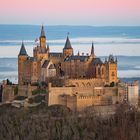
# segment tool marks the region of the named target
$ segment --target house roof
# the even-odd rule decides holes
[[[76,56],[72,56],[66,57],[64,61],[66,62],[74,60],[80,60],[82,62],[86,61],[85,60],[85,59],[89,59],[89,56],[82,56],[74,55]]]
[[[29,60],[33,61],[37,61],[37,58],[33,57],[29,57]]]
[[[94,65],[99,64],[103,64],[103,63],[100,58],[93,58],[92,62]]]
[[[84,62],[84,61],[89,59],[90,56],[80,56],[76,55],[74,56],[70,56],[65,58],[64,61],[65,62],[69,62],[73,60],[80,60],[80,62]],[[93,58],[92,60],[92,64],[96,65],[97,64],[103,64],[103,63],[100,58]]]
[[[52,63],[49,67],[49,69],[55,69],[54,63],[53,65]]]
[[[63,53],[59,53],[53,52],[48,54],[50,55],[48,56],[57,57],[62,57],[63,55]]]
[[[49,64],[50,60],[45,60],[42,66],[42,68],[47,68],[48,64]]]

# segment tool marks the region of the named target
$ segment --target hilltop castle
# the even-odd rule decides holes
[[[63,51],[64,52],[59,53],[55,53],[51,52],[50,51],[49,45],[45,42],[47,42],[45,33],[44,28],[42,25],[40,39],[40,44],[36,46],[33,50],[33,57],[28,56],[23,41],[22,43],[20,51],[18,57],[18,81],[19,85],[25,85],[34,83],[39,82],[43,82],[47,81],[47,78],[54,77],[65,77],[68,79],[89,79],[91,78],[103,80],[107,83],[112,83],[112,82],[116,83],[118,81],[117,74],[117,59],[114,59],[113,55],[110,55],[103,63],[100,58],[96,57],[95,51],[94,48],[94,44],[92,43],[90,55],[80,55],[79,51],[78,54],[74,56],[74,51],[71,44],[69,37],[68,35],[66,41]]]
[[[127,84],[118,80],[117,73],[117,58],[115,59],[112,54],[103,62],[100,58],[96,57],[94,48],[94,44],[92,43],[90,55],[86,55],[78,53],[77,55],[74,55],[74,51],[70,41],[69,36],[67,36],[66,42],[63,49],[63,52],[59,53],[55,53],[51,52],[48,44],[47,43],[44,28],[42,25],[40,38],[40,42],[33,50],[33,57],[28,56],[23,41],[18,57],[18,86],[14,85],[3,84],[3,91],[2,96],[5,101],[9,98],[9,100],[13,100],[15,96],[25,96],[29,98],[37,94],[45,94],[46,102],[48,106],[55,105],[61,105],[66,106],[73,111],[81,111],[89,107],[101,105],[113,105],[120,102],[127,101],[136,106],[138,105],[138,89],[139,89],[137,80],[133,85],[130,86]],[[30,102],[26,102],[25,107]]]

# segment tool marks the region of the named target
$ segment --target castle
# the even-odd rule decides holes
[[[74,56],[74,51],[71,44],[69,37],[68,35],[63,50],[64,51],[60,53],[56,53],[50,52],[50,51],[49,45],[45,42],[47,42],[45,33],[44,28],[42,25],[40,39],[40,44],[36,46],[33,50],[33,57],[28,56],[23,41],[22,43],[20,51],[18,57],[18,81],[19,85],[26,85],[34,83],[46,82],[48,78],[54,77],[64,77],[68,79],[90,79],[88,78],[100,79],[104,81],[109,84],[113,82],[113,83],[117,83],[118,79],[117,74],[117,58],[115,59],[111,54],[103,63],[100,58],[96,57],[95,51],[94,48],[94,43],[92,43],[90,55],[80,55],[79,51],[78,54]]]
[[[41,29],[40,42],[38,46],[33,48],[33,57],[28,56],[23,41],[18,58],[18,73],[19,93],[26,96],[30,96],[33,93],[31,92],[35,87],[31,86],[33,85],[43,83],[47,83],[48,85],[47,89],[48,91],[47,101],[49,106],[57,104],[64,105],[68,107],[73,111],[82,110],[88,106],[97,105],[104,105],[113,104],[117,102],[118,100],[122,100],[125,94],[123,96],[119,93],[120,89],[117,85],[118,84],[117,69],[117,58],[115,59],[113,55],[109,55],[109,57],[103,62],[100,58],[96,57],[94,47],[94,43],[92,43],[90,55],[86,55],[78,53],[76,56],[74,53],[74,51],[70,41],[69,36],[67,36],[65,44],[62,52],[55,53],[51,52],[49,46],[46,42],[47,42],[45,33],[43,25]],[[57,81],[58,85],[52,82]],[[64,81],[60,84],[62,79]]]

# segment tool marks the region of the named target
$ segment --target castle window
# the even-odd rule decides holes
[[[114,71],[113,73],[112,71],[112,77],[116,76],[115,75]]]
[[[104,68],[102,68],[102,76],[104,73]]]

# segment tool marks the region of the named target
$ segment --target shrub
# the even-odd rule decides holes
[[[43,101],[41,100],[45,100],[45,96],[43,96],[39,95],[31,98],[29,98],[28,102],[32,104],[33,103],[39,103]]]
[[[43,94],[47,94],[49,92],[47,90],[43,89],[37,89],[32,91],[32,95]]]
[[[18,95],[18,87],[17,85],[14,89],[14,96]]]
[[[115,85],[115,83],[113,81],[111,84],[110,82],[110,87],[114,87]]]

